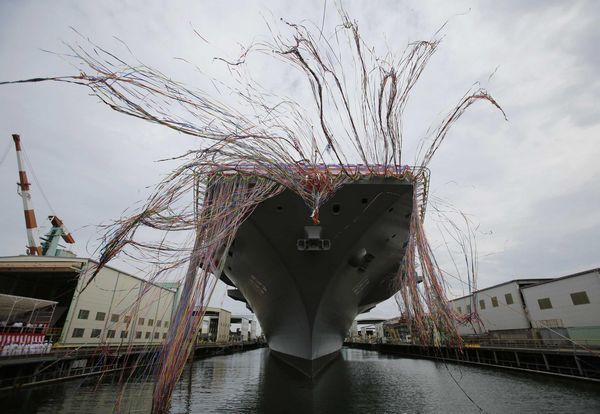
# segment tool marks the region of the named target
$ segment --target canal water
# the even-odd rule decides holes
[[[388,356],[371,351],[343,349],[340,356],[314,382],[306,379],[269,354],[266,348],[237,354],[218,356],[196,361],[191,369],[186,370],[175,391],[171,413],[202,413],[491,413],[600,413],[600,385],[596,384],[536,375]],[[8,395],[1,395],[0,413],[32,413],[95,414],[113,412],[120,387],[113,381],[88,380],[68,382]],[[149,411],[152,388],[148,382],[132,380],[123,392],[120,405],[122,413],[145,413]]]

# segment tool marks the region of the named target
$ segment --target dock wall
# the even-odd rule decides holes
[[[56,350],[49,354],[16,356],[0,358],[0,393],[25,388],[39,386],[57,382],[96,376],[113,374],[124,371],[130,372],[135,370],[146,373],[152,373],[152,367],[156,364],[160,348],[161,347],[132,347],[124,349],[112,348],[89,348]],[[220,343],[207,343],[196,345],[193,354],[194,359],[245,351],[261,347],[266,344],[256,341]]]
[[[407,344],[386,344],[347,342],[346,347],[373,350],[385,354],[391,354],[406,357],[446,361],[455,363],[468,364],[515,370],[600,382],[600,350],[548,349],[537,349],[497,347],[466,347],[460,348],[442,346],[438,347]]]

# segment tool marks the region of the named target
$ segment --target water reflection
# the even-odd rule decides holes
[[[578,412],[600,412],[600,389],[599,385],[553,378],[464,366],[450,365],[422,360],[403,359],[361,350],[344,349],[338,359],[334,360],[315,380],[310,380],[269,354],[268,350],[259,350],[233,357],[211,358],[196,364],[197,373],[189,381],[191,392],[185,399],[183,385],[179,388],[173,404],[173,412],[186,414],[199,412],[220,413],[228,412],[251,413],[364,413],[368,412],[387,413],[481,413],[480,407],[485,412],[545,412],[549,413]],[[180,404],[188,400],[190,404]]]
[[[121,412],[126,413],[148,413],[151,408],[151,401],[152,389],[150,383],[135,382],[122,389],[115,380],[108,381],[96,379],[92,381],[88,379],[55,384],[50,386],[31,389],[15,393],[1,395],[2,405],[0,412],[4,413],[27,414],[35,413],[40,414],[61,413],[76,414],[74,413],[96,414],[113,413],[118,406],[119,399]],[[121,391],[123,391],[123,398],[118,398]]]
[[[341,356],[332,361],[319,376],[312,380],[292,369],[279,359],[270,355],[265,358],[264,378],[259,391],[258,408],[260,412],[286,413],[339,412],[344,413],[350,410],[348,398],[344,398],[345,391],[351,386],[347,370],[347,366]]]
[[[589,383],[463,366],[439,364],[430,361],[405,359],[382,355],[367,351],[346,349],[314,380],[308,379],[270,355],[267,348],[244,353],[210,358],[196,361],[190,369],[186,369],[175,390],[171,413],[176,414],[207,413],[412,413],[479,413],[478,405],[488,413],[511,412],[582,413],[600,412],[600,385]],[[82,381],[74,381],[0,396],[2,413],[28,413],[96,414],[113,412],[120,388],[115,378],[105,378]],[[138,378],[128,384],[123,393],[121,409],[122,413],[148,413],[151,406],[152,384]],[[473,399],[473,404],[456,383]]]

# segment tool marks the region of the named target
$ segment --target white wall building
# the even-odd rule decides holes
[[[253,340],[257,339],[257,325],[258,323],[256,319],[254,317],[250,322],[250,327],[249,340]]]
[[[104,267],[93,280],[91,269],[96,263],[89,258],[55,257],[19,256],[15,257],[0,258],[0,293],[23,295],[28,292],[45,300],[54,297],[59,302],[51,328],[56,334],[60,346],[68,347],[72,346],[125,345],[158,345],[165,339],[175,305],[176,291],[158,285],[108,266]]]
[[[202,338],[210,342],[216,342],[220,343],[229,341],[231,321],[231,312],[220,308],[207,307],[204,313],[201,330],[200,334]]]
[[[252,322],[252,316],[248,315],[233,315],[231,321],[232,325],[231,327],[236,330],[232,334],[237,340],[246,341],[251,339],[250,335]]]
[[[380,322],[380,323],[375,324],[374,329],[375,327],[375,334],[376,340],[385,343],[385,339],[384,322]]]
[[[513,336],[507,331],[529,329],[531,327],[521,295],[520,288],[538,283],[547,279],[518,279],[480,290],[470,295],[450,301],[451,305],[455,312],[467,319],[466,315],[471,315],[471,321],[458,324],[459,335],[465,336],[501,331],[504,337],[517,336],[522,336],[522,333],[515,332]]]
[[[567,343],[574,341],[596,346],[600,346],[600,269],[590,270],[552,279],[525,279],[515,280],[480,290],[471,295],[449,301],[461,321],[457,322],[459,333],[463,336],[489,334],[493,337],[505,339],[535,339],[552,340],[555,345],[557,340]]]
[[[86,271],[92,261],[88,261],[79,279],[71,307],[67,315],[60,341],[62,346],[81,345],[96,345],[100,343],[111,345],[122,344],[160,344],[166,337],[175,302],[175,291],[157,285],[110,267],[104,267],[96,277],[88,284],[91,274]]]
[[[562,277],[524,288],[522,290],[533,327],[539,329],[540,336],[544,338],[560,338],[561,334],[577,341],[587,340],[600,342],[600,268]]]

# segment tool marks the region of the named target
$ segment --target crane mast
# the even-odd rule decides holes
[[[53,226],[50,230],[42,239],[44,242],[40,243],[36,218],[31,199],[30,186],[31,186],[26,173],[23,160],[20,136],[17,133],[12,135],[15,144],[19,174],[18,193],[21,197],[23,203],[28,242],[27,247],[27,254],[41,256],[75,256],[72,252],[60,248],[59,241],[60,239],[69,244],[75,243],[75,240],[62,221],[57,215],[50,215],[48,218]]]
[[[22,156],[21,142],[19,134],[13,134],[12,136],[15,144],[19,174],[19,190],[18,192],[22,199],[27,233],[27,254],[42,256],[42,249],[40,242],[35,214],[31,199],[30,188],[30,184],[26,173]]]

